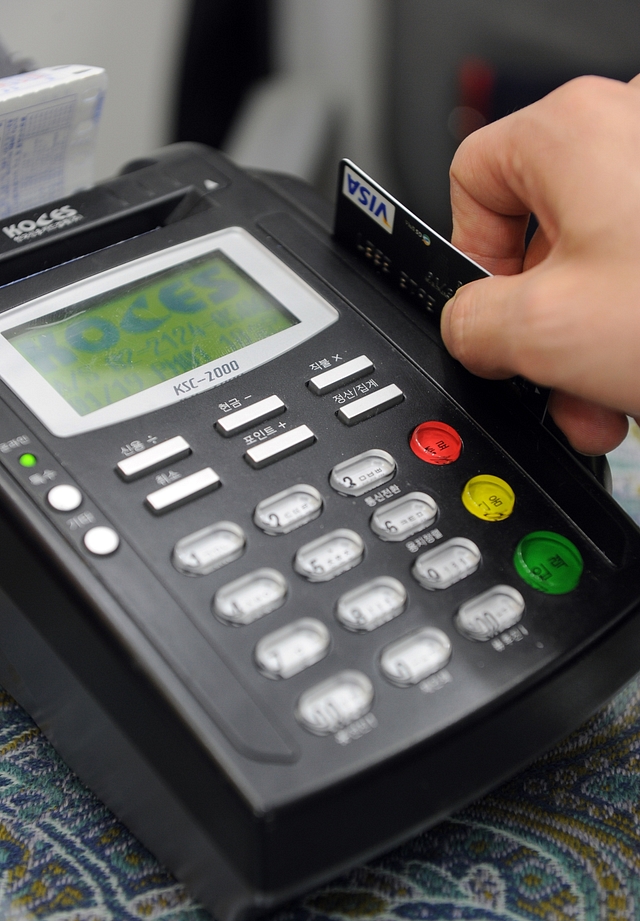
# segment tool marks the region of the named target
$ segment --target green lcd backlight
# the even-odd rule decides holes
[[[300,321],[262,287],[219,250],[108,293],[6,331],[4,335],[28,362],[82,416],[200,367],[289,328]]]

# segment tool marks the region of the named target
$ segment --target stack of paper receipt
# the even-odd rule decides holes
[[[0,79],[0,218],[62,197],[92,184],[95,143],[106,87],[106,73],[102,68],[78,65],[67,65],[45,68]]]

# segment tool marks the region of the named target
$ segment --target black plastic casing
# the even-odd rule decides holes
[[[117,264],[227,226],[245,227],[339,311],[340,319],[318,336],[257,370],[148,415],[71,438],[54,438],[3,383],[0,388],[0,679],[41,727],[70,766],[165,864],[223,921],[255,915],[416,834],[512,774],[585,719],[636,673],[640,662],[639,597],[640,533],[585,468],[520,403],[515,387],[472,378],[448,356],[428,318],[377,279],[375,272],[332,240],[326,207],[305,186],[283,177],[248,175],[208,148],[177,144],[138,164],[129,172],[67,201],[87,220],[22,248],[8,240],[0,249],[2,311]],[[328,484],[332,466],[369,448],[383,448],[396,458],[398,495],[421,489],[437,499],[439,534],[472,538],[484,557],[479,571],[444,592],[426,592],[410,574],[418,551],[411,542],[381,542],[368,527],[373,508],[365,499],[340,496]],[[123,446],[151,434],[160,440],[183,434],[193,454],[171,466],[184,475],[211,464],[223,481],[219,490],[156,519],[143,505],[156,473],[126,484],[114,472]],[[285,401],[287,425],[309,424],[316,444],[259,471],[246,464],[244,434],[224,439],[213,427],[224,403],[234,398],[252,402],[275,393]],[[365,672],[374,684],[373,721],[340,738],[313,736],[294,717],[301,692],[347,667]],[[318,398],[306,385],[318,363],[362,355],[371,357],[376,385],[398,384],[405,396],[403,403],[351,427],[339,422],[337,397],[351,387]],[[512,557],[520,537],[537,529],[560,532],[578,547],[586,565],[578,588],[566,595],[544,595],[518,578]],[[254,646],[261,637],[303,615],[321,619],[331,631],[331,649],[325,659],[286,681],[269,681],[254,666]],[[380,652],[390,641],[427,623],[447,632],[454,650],[443,685],[395,687],[380,674]],[[211,599],[219,586],[263,565],[279,569],[290,584],[286,605],[247,627],[228,627],[211,614]],[[503,638],[502,649],[460,636],[453,615],[463,601],[498,583],[515,586],[525,598],[524,631]],[[22,449],[34,452],[41,463],[80,488],[93,521],[116,528],[122,545],[108,558],[91,557],[82,544],[83,523],[46,506],[46,485],[34,485],[16,459]],[[219,519],[236,521],[248,535],[245,556],[207,577],[189,578],[173,569],[169,557],[177,539]],[[407,611],[368,635],[349,633],[334,618],[339,595],[381,573],[399,578],[408,589]],[[291,568],[298,547],[337,528],[350,528],[362,535],[367,549],[361,565],[324,584],[309,583]],[[295,483],[312,483],[323,495],[322,516],[289,535],[264,535],[251,521],[256,502]],[[459,498],[467,479],[488,472],[509,481],[517,496],[513,514],[502,522],[484,522],[467,513]],[[428,418],[446,421],[462,435],[463,453],[455,464],[435,468],[409,451],[410,432]]]

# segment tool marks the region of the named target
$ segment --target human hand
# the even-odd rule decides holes
[[[496,275],[461,287],[443,311],[441,326],[444,341],[451,354],[479,376],[497,378],[518,375],[553,389],[549,406],[550,414],[577,450],[589,454],[606,453],[623,440],[627,430],[627,415],[640,417],[640,75],[628,84],[597,77],[580,77],[533,104],[473,133],[460,145],[450,169],[454,230],[451,242]],[[525,253],[525,235],[530,213],[536,214],[539,226]]]

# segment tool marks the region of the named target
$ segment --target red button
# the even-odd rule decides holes
[[[459,458],[462,448],[462,441],[458,433],[450,426],[445,423],[437,421],[428,421],[422,423],[415,428],[410,439],[410,447],[414,454],[425,462],[436,465],[445,465],[453,463]]]

